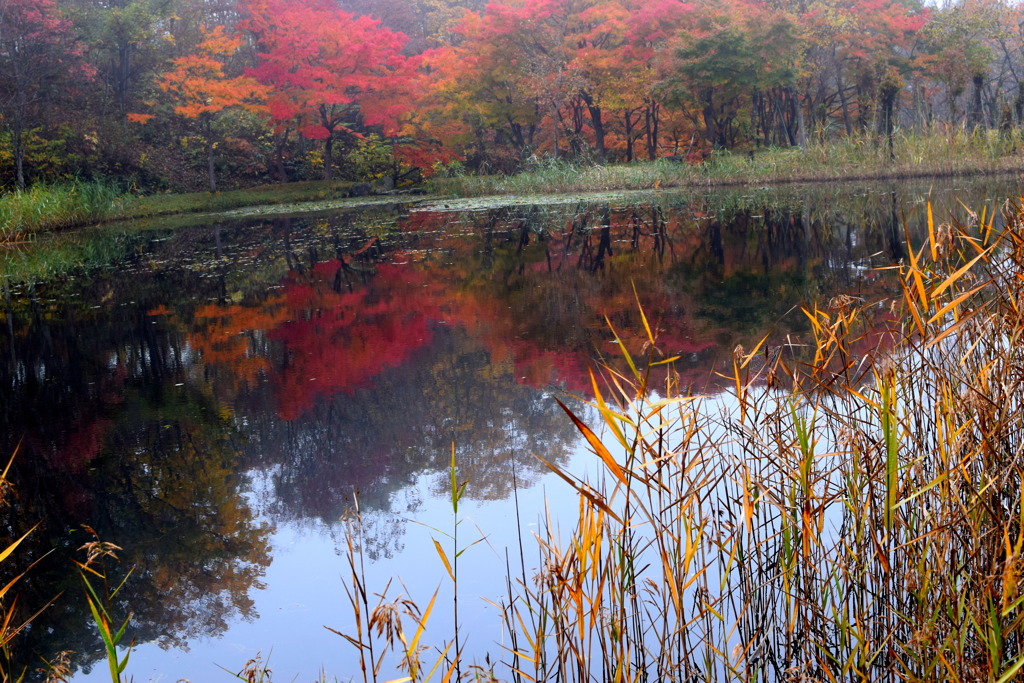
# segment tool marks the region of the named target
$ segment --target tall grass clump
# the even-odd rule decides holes
[[[22,681],[27,673],[27,667],[19,663],[13,651],[15,637],[29,626],[31,621],[43,610],[47,608],[52,601],[34,614],[26,618],[19,608],[16,594],[13,589],[31,567],[27,567],[18,573],[7,571],[8,576],[13,575],[4,585],[0,586],[0,683]],[[0,551],[0,567],[9,570],[11,565],[17,561],[12,556],[21,544],[37,527],[33,527],[14,538],[8,539]],[[11,467],[18,451],[17,447],[7,464],[0,473],[0,508],[14,505],[15,494],[8,477]]]
[[[618,338],[624,372],[607,365],[594,374],[591,411],[565,410],[590,447],[600,474],[586,479],[550,466],[577,493],[578,513],[563,533],[552,520],[538,532],[535,550],[512,562],[502,609],[506,639],[487,670],[487,680],[548,681],[1012,681],[1024,673],[1024,213],[1010,211],[1001,230],[983,213],[972,230],[936,225],[929,210],[929,239],[896,268],[900,293],[888,302],[841,297],[804,309],[814,335],[805,349],[761,345],[733,353],[730,390],[714,396],[694,395],[677,384],[648,319],[646,347],[631,354]],[[374,634],[389,633],[381,615],[401,613],[415,624],[415,638],[390,637],[408,656],[419,651],[425,618],[407,597],[399,606],[368,600],[364,582],[354,581],[359,631],[348,639],[377,664],[381,646],[371,650]],[[358,576],[358,534],[350,530],[350,570]],[[378,680],[379,666],[366,665],[364,680]]]
[[[37,185],[25,190],[17,190],[0,196],[0,243],[23,240],[35,233],[86,225],[110,218],[115,214],[124,200],[124,195],[116,184],[106,181],[97,180],[50,185]]]
[[[762,147],[740,151],[713,150],[702,158],[694,152],[688,162],[673,161],[676,157],[624,164],[598,165],[565,161],[526,164],[523,172],[510,176],[496,175],[478,176],[466,174],[431,178],[427,185],[432,193],[460,197],[499,194],[515,195],[738,185],[849,180],[922,178],[1019,171],[1024,139],[1019,129],[997,130],[972,130],[962,127],[937,127],[927,132],[897,131],[891,152],[884,139],[870,132],[838,137],[827,137],[811,142],[804,150],[797,147]]]
[[[903,294],[893,305],[905,323],[881,332],[871,325],[870,309],[879,304],[838,297],[826,308],[807,308],[814,334],[810,355],[787,357],[782,348],[736,351],[731,392],[716,398],[690,397],[670,380],[656,391],[644,366],[627,355],[629,374],[607,372],[608,397],[593,383],[604,440],[572,415],[606,472],[596,484],[559,472],[579,493],[579,518],[573,533],[563,538],[550,531],[540,537],[541,572],[536,579],[522,575],[506,606],[507,627],[529,672],[512,673],[517,680],[856,681],[1011,681],[1024,669],[1024,487],[1024,308],[1024,219],[1016,212],[1000,236],[982,215],[979,234],[930,225],[929,241],[899,268]],[[874,344],[867,356],[855,352],[866,336]]]

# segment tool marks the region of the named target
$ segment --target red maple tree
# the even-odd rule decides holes
[[[276,126],[296,125],[304,138],[324,140],[324,180],[331,180],[333,171],[333,146],[338,132],[360,122],[388,126],[402,109],[413,104],[406,99],[377,96],[381,93],[394,93],[402,89],[398,81],[410,76],[401,51],[407,37],[381,26],[379,21],[367,16],[357,17],[341,10],[330,0],[249,0],[241,5],[247,17],[240,26],[254,35],[260,47],[260,64],[249,72],[261,82],[273,88],[274,93],[267,103]]]

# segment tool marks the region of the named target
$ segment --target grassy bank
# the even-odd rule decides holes
[[[122,192],[113,184],[100,181],[91,181],[50,186],[40,186],[3,195],[0,199],[0,243],[25,240],[36,234],[69,228],[123,220],[132,220],[184,214],[218,212],[248,207],[314,202],[355,196],[369,191],[366,185],[357,183],[314,181],[259,186],[247,189],[213,194],[200,193],[136,196]]]
[[[461,176],[431,179],[427,185],[431,194],[460,197],[503,194],[570,193],[576,192],[750,185],[878,179],[904,179],[1018,172],[1024,169],[1024,141],[1018,129],[1004,134],[997,131],[969,133],[957,128],[945,134],[902,136],[896,138],[891,159],[887,147],[873,136],[841,138],[809,146],[805,152],[797,148],[764,148],[746,152],[714,152],[702,163],[694,165],[666,160],[602,166],[580,165],[567,162],[538,162],[533,170],[511,176]]]
[[[745,153],[715,152],[698,165],[664,160],[626,164],[594,165],[540,160],[533,164],[531,170],[511,176],[464,175],[432,178],[425,188],[432,194],[453,197],[493,195],[516,195],[748,185],[878,179],[904,179],[1021,172],[1024,167],[1024,138],[1019,130],[967,132],[960,128],[942,134],[897,136],[891,159],[888,148],[874,136],[848,137],[810,145],[805,152],[797,148],[767,148]],[[8,193],[0,197],[0,243],[25,240],[38,233],[121,220],[132,220],[164,216],[228,211],[240,208],[324,201],[355,196],[367,192],[365,183],[308,181],[254,187],[249,189],[217,193],[136,196],[119,191],[115,184],[104,182],[78,182]]]
[[[19,240],[38,232],[57,230],[100,222],[123,211],[129,200],[116,185],[104,182],[90,181],[47,186],[35,186],[27,190],[11,192],[0,197],[0,243]]]

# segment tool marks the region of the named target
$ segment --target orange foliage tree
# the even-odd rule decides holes
[[[242,42],[240,37],[228,35],[223,26],[217,26],[211,30],[202,29],[203,40],[195,53],[174,59],[172,70],[164,74],[158,84],[160,89],[171,96],[174,102],[173,110],[178,115],[197,122],[206,147],[208,178],[210,193],[216,192],[215,151],[218,136],[215,130],[215,121],[226,112],[232,110],[243,110],[251,112],[266,112],[264,102],[268,94],[267,88],[254,78],[245,75],[227,76],[226,61],[237,52]],[[153,117],[149,114],[128,114],[131,120],[144,123]]]

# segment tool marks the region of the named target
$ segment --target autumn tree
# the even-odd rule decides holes
[[[662,90],[658,63],[671,55],[668,46],[676,32],[688,25],[694,8],[692,4],[676,0],[660,0],[655,2],[646,2],[631,13],[629,20],[629,42],[628,55],[634,66],[632,75],[644,97],[643,116],[644,141],[648,158],[654,161],[659,155],[659,145],[665,100],[665,94]]]
[[[998,114],[994,106],[999,92],[1014,86],[1019,90],[1024,74],[1021,64],[1020,37],[1021,26],[1020,5],[1016,9],[998,0],[960,0],[936,9],[931,19],[921,32],[927,55],[925,61],[940,92],[945,91],[946,113],[952,120],[960,115],[960,100],[964,98],[963,112],[972,127],[994,122]]]
[[[91,79],[96,72],[82,61],[83,48],[73,34],[70,22],[62,17],[54,0],[0,0],[0,120],[10,139],[16,183],[20,189],[26,186],[25,167],[26,138],[30,131],[55,112],[55,101],[62,88],[70,88],[74,80]]]
[[[433,96],[444,115],[460,121],[469,129],[477,163],[491,165],[493,153],[487,149],[489,144],[511,146],[520,160],[529,156],[534,148],[534,139],[542,119],[542,100],[535,83],[540,64],[546,74],[565,69],[565,56],[554,54],[555,38],[545,33],[533,19],[532,7],[491,3],[483,13],[466,12],[462,20],[455,28],[457,38],[454,44],[430,53],[426,58],[434,74]]]
[[[821,0],[795,15],[803,41],[802,67],[798,86],[812,125],[825,122],[839,114],[848,134],[858,129],[868,132],[875,124],[881,131],[893,117],[886,115],[884,98],[899,97],[900,88],[895,93],[891,90],[897,82],[908,81],[915,66],[915,49],[920,29],[930,17],[929,11],[898,0]]]
[[[742,116],[749,116],[756,92],[790,87],[793,83],[796,54],[792,47],[796,42],[794,27],[786,15],[740,3],[703,7],[693,30],[678,34],[673,60],[664,65],[673,100],[677,107],[692,106],[695,122],[703,126],[705,140],[714,147],[728,148],[737,144]]]
[[[223,25],[210,30],[202,29],[203,40],[195,53],[174,60],[172,70],[164,74],[158,84],[160,89],[171,96],[175,114],[197,123],[205,143],[209,188],[211,193],[216,191],[215,150],[218,136],[215,124],[226,113],[232,110],[264,112],[268,88],[252,77],[244,75],[228,76],[226,62],[241,46],[241,37],[228,35]],[[142,122],[148,121],[152,115],[129,114],[129,118]]]
[[[401,53],[406,37],[381,26],[379,21],[366,16],[358,17],[338,9],[331,0],[250,0],[243,5],[246,17],[240,26],[255,36],[259,46],[259,64],[248,73],[275,91],[268,101],[269,112],[278,127],[294,124],[305,138],[324,140],[324,180],[332,180],[334,161],[334,144],[340,131],[353,129],[361,123],[386,125],[394,117],[394,108],[411,106],[412,102],[391,100],[383,107],[383,98],[375,98],[374,94],[396,88],[395,80],[408,73],[403,67],[406,59]]]
[[[171,18],[180,8],[180,0],[114,0],[99,3],[88,0],[64,0],[89,49],[90,62],[96,67],[98,79],[103,85],[98,105],[111,113],[118,124],[123,124],[128,113],[136,106],[142,90],[154,72],[158,70],[174,47],[173,34],[169,33]]]

